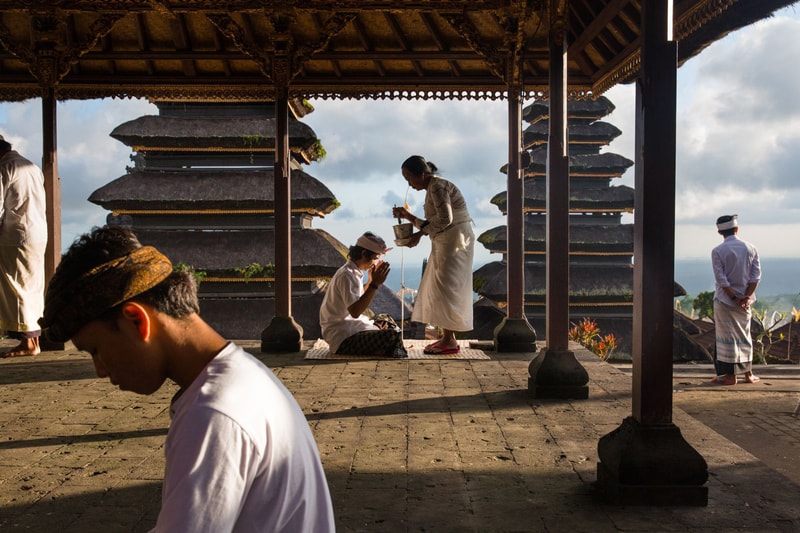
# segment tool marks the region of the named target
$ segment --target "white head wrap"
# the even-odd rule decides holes
[[[720,231],[732,229],[738,227],[738,223],[737,219],[738,215],[735,214],[730,216],[732,217],[728,222],[717,223],[717,229]]]
[[[385,242],[382,238],[371,232],[366,232],[357,239],[356,245],[377,254],[384,254],[393,248],[391,248],[386,246]]]

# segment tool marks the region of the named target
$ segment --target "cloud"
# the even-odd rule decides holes
[[[781,16],[760,22],[711,45],[704,53],[688,62],[678,73],[692,79],[694,83],[680,92],[678,151],[678,186],[681,203],[693,195],[704,196],[713,203],[719,203],[720,195],[737,187],[741,194],[727,197],[732,203],[740,202],[748,196],[761,195],[768,197],[785,194],[787,190],[800,188],[796,170],[800,161],[800,103],[793,90],[800,82],[798,69],[786,68],[800,60],[800,49],[796,36],[800,31],[800,19]]]

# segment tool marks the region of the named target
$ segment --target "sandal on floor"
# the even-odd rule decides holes
[[[444,347],[440,345],[435,346],[430,346],[426,347],[423,351],[424,354],[433,355],[440,355],[455,354],[460,351],[460,346],[452,347]]]
[[[717,376],[711,380],[706,383],[713,385],[724,385],[728,386],[732,385],[736,385],[736,380],[732,381],[734,382],[729,382],[725,380],[720,376]]]

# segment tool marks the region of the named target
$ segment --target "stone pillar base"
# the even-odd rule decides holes
[[[645,425],[628,416],[622,423],[620,427],[601,438],[598,444],[598,454],[597,487],[600,497],[610,503],[618,505],[695,506],[706,506],[708,502],[708,490],[705,484],[708,478],[707,464],[703,457],[685,441],[678,427],[673,424]]]
[[[525,318],[517,319],[511,319],[506,316],[494,330],[494,343],[496,352],[519,352],[523,353],[536,351],[536,334],[533,328]]]
[[[545,349],[541,350],[529,365],[528,391],[536,398],[565,399],[588,399],[588,373],[575,356],[573,352],[568,350],[560,351]]]
[[[295,322],[292,317],[279,317],[275,316],[267,328],[262,331],[261,336],[261,351],[265,353],[294,352],[299,352],[302,348],[302,342],[303,330],[301,326]]]

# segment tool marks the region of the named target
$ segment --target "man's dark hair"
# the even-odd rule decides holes
[[[6,152],[12,149],[12,145],[7,141],[4,139],[0,139],[0,152]]]
[[[375,253],[360,246],[354,245],[350,247],[348,253],[348,257],[354,261],[376,254]]]
[[[68,283],[96,267],[112,260],[129,254],[143,246],[130,228],[116,226],[94,227],[90,232],[77,238],[63,256],[56,272],[51,280],[50,285]],[[194,313],[199,313],[199,304],[197,296],[197,282],[190,271],[175,271],[157,285],[131,300],[146,304],[165,314],[174,318],[182,318]],[[105,316],[115,316],[119,308],[110,311]]]

